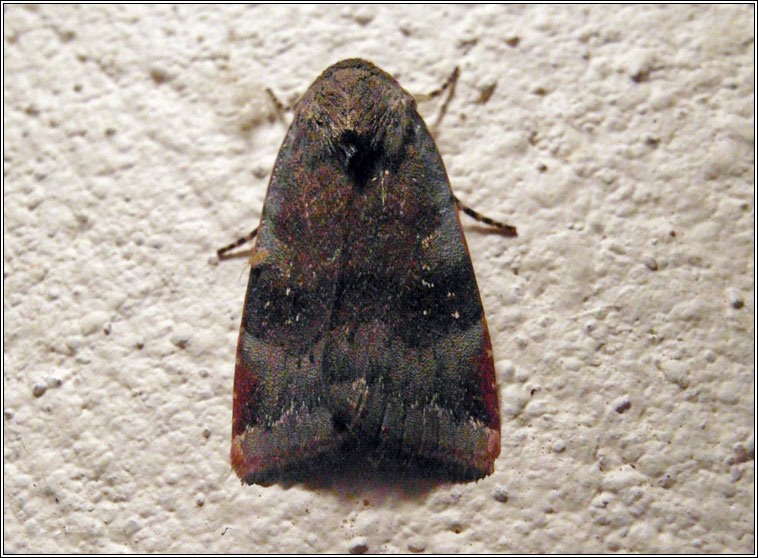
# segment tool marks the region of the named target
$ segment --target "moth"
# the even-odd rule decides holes
[[[491,343],[477,285],[458,214],[459,208],[515,237],[516,229],[477,215],[455,199],[435,142],[416,109],[415,100],[388,74],[365,60],[349,59],[327,68],[295,105],[294,117],[276,159],[256,236],[237,349],[234,385],[231,464],[243,483],[264,484],[306,476],[317,470],[337,470],[355,460],[367,459],[377,466],[402,467],[456,481],[475,480],[491,473],[501,448],[498,397]],[[239,242],[219,251],[221,256]]]

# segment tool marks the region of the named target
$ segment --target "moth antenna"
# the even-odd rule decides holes
[[[516,227],[500,222],[483,215],[462,203],[458,198],[454,196],[455,202],[459,210],[476,220],[494,228],[498,229],[499,232],[505,236],[510,237],[516,237],[518,236]]]
[[[228,245],[217,250],[217,255],[220,260],[231,258],[238,256],[237,254],[227,255],[230,251],[240,247],[252,241],[256,236],[258,231],[258,227],[244,237],[240,238],[234,242]]]

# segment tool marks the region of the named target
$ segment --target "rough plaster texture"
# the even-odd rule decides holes
[[[754,550],[754,12],[752,6],[318,6],[46,6],[6,6],[4,13],[4,550],[8,552],[348,552],[748,552]],[[456,94],[435,133],[454,188],[472,206],[519,226],[519,239],[505,239],[463,220],[497,356],[504,446],[493,475],[477,483],[438,486],[376,474],[336,480],[332,484],[242,487],[228,465],[233,364],[246,278],[246,261],[213,262],[214,250],[257,225],[271,167],[285,131],[264,93],[267,86],[291,102],[331,63],[355,55],[372,60],[416,94],[433,90],[459,65],[462,73]],[[433,100],[419,107],[431,124],[440,106]],[[496,86],[485,104],[481,93]]]

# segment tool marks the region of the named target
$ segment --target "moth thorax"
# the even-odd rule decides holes
[[[374,141],[365,135],[358,134],[354,131],[344,131],[337,141],[337,153],[348,176],[352,178],[359,189],[367,188],[371,182],[371,178],[378,172],[381,162],[385,157],[382,144]]]

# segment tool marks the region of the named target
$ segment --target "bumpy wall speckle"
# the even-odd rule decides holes
[[[754,6],[180,6],[15,6],[4,9],[4,552],[751,552],[754,548]],[[246,279],[245,259],[215,264],[213,251],[256,226],[273,160],[286,130],[264,93],[267,86],[290,103],[332,62],[358,56],[374,61],[415,94],[433,90],[459,65],[462,73],[455,96],[438,125],[439,102],[419,105],[435,134],[455,191],[469,205],[519,227],[519,239],[504,239],[469,221],[463,221],[495,348],[503,424],[503,450],[492,476],[473,484],[439,485],[366,473],[305,486],[242,487],[230,467],[231,396],[235,349]]]

